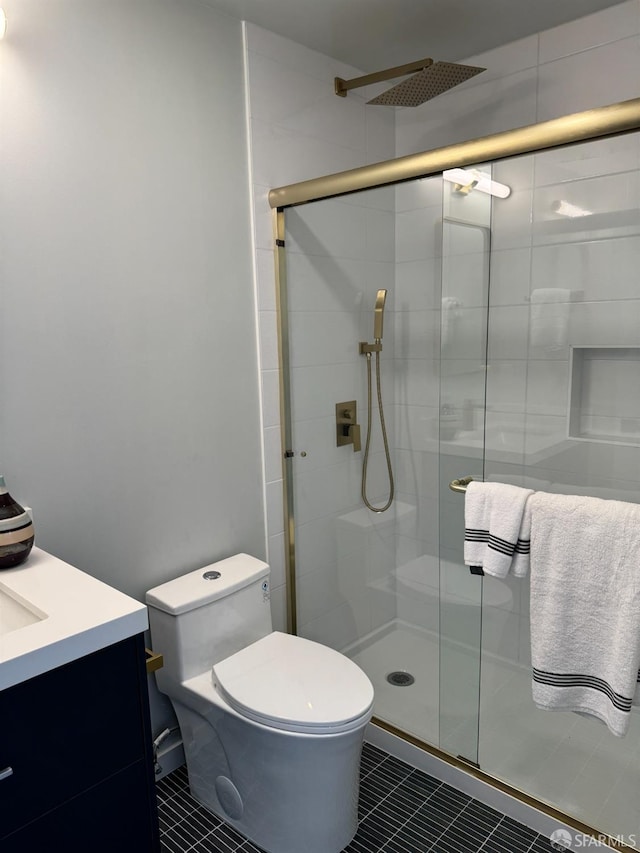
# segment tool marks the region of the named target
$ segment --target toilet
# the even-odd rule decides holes
[[[357,828],[360,755],[366,726],[372,715],[373,687],[364,672],[344,655],[318,643],[272,630],[268,564],[242,553],[174,579],[146,593],[153,649],[164,656],[164,666],[156,672],[157,687],[171,699],[181,730],[192,797],[269,853],[338,853],[352,840]]]

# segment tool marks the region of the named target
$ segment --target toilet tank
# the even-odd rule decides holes
[[[180,683],[211,668],[215,664],[272,632],[268,564],[246,554],[239,554],[188,573],[150,590],[146,594],[153,651],[164,656],[164,665],[155,673],[159,689],[166,693],[172,682]]]

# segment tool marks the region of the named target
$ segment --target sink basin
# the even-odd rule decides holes
[[[47,615],[32,605],[22,599],[19,599],[14,593],[10,593],[4,585],[0,582],[0,637],[11,632],[46,619]]]
[[[34,546],[26,562],[16,567],[0,571],[0,691],[4,690],[130,637],[140,634],[149,628],[146,605]]]

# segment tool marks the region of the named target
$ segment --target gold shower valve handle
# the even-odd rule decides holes
[[[361,447],[360,426],[357,422],[357,405],[355,400],[336,404],[336,446],[353,445],[354,452],[360,451]]]
[[[352,439],[354,452],[357,452],[361,450],[361,429],[359,424],[352,424],[349,429],[349,434]]]

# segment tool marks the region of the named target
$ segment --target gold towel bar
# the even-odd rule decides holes
[[[465,494],[468,484],[473,481],[473,477],[468,476],[463,478],[455,479],[450,482],[449,487],[452,491]]]

